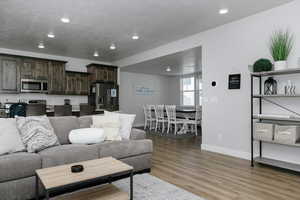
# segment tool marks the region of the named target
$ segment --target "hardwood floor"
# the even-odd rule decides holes
[[[258,165],[251,169],[249,161],[200,150],[201,138],[177,139],[172,139],[159,136],[154,136],[152,134],[147,136],[154,141],[153,167],[151,174],[159,178],[182,188],[208,200],[296,200],[300,200],[300,175],[294,174],[286,171],[282,171],[264,166]]]

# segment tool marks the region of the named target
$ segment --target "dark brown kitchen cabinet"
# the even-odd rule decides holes
[[[65,62],[51,61],[50,60],[48,67],[48,93],[51,94],[65,94],[66,85],[65,82],[66,77],[65,70]]]
[[[7,56],[0,56],[0,91],[3,93],[17,93],[19,90],[20,81],[19,72],[20,68],[21,60],[18,58]]]
[[[34,62],[35,63],[33,59],[29,59],[25,58],[23,59],[22,60],[22,65],[20,71],[20,75],[21,79],[34,79],[34,70],[35,66]]]
[[[88,79],[88,73],[80,72],[67,71],[65,80],[66,88],[65,93],[68,95],[87,95],[88,93],[89,88]]]
[[[66,61],[54,60],[39,58],[16,55],[0,54],[0,93],[16,93],[20,92],[21,83],[21,79],[45,80],[48,81],[48,94],[65,94],[66,90],[66,78],[65,73],[66,75],[65,67]],[[81,86],[84,87],[89,87],[87,86]],[[85,82],[81,84],[84,85]]]
[[[91,84],[98,81],[111,82],[113,82],[117,84],[118,78],[118,67],[114,66],[107,65],[97,64],[92,63],[87,66],[87,70],[89,74],[89,80],[90,84]]]
[[[50,62],[51,61],[43,60],[36,60],[35,65],[35,73],[34,75],[36,79],[41,80],[48,80],[48,69]]]
[[[47,80],[48,78],[48,69],[49,61],[45,60],[41,60],[32,58],[24,58],[22,64],[20,72],[21,79],[26,79],[43,80]]]

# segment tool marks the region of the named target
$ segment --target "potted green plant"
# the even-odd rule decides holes
[[[275,62],[274,65],[274,69],[277,70],[282,70],[287,68],[287,59],[293,47],[294,41],[293,35],[287,30],[285,31],[280,30],[275,32],[274,32],[270,40],[270,51],[273,58]]]
[[[272,71],[273,67],[273,65],[271,61],[268,59],[262,58],[258,60],[254,63],[253,68],[253,72],[261,72]]]

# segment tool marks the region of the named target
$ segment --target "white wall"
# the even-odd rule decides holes
[[[300,1],[293,2],[243,19],[232,23],[179,40],[116,62],[120,66],[125,66],[147,60],[199,46],[203,46],[203,90],[205,98],[203,104],[203,148],[209,150],[249,159],[250,157],[250,78],[248,69],[248,65],[253,63],[257,59],[263,57],[269,58],[268,43],[270,35],[273,31],[279,28],[287,28],[295,34],[296,41],[294,49],[289,59],[289,66],[298,67],[300,52],[300,28],[299,24],[300,14]],[[297,163],[300,163],[300,149],[285,147],[274,145],[264,145],[264,155],[268,157],[281,159]],[[227,90],[228,73],[242,73],[242,84],[240,90]],[[217,87],[213,89],[210,85],[214,79],[217,83]],[[265,110],[266,113],[272,111],[270,110]]]
[[[37,53],[32,52],[9,49],[0,48],[0,53],[1,53],[26,56],[37,57],[41,58],[59,60],[65,61],[69,62],[66,65],[66,70],[75,71],[86,72],[86,65],[93,63],[106,64],[111,65],[111,63],[95,61],[93,60],[81,59],[69,57],[60,56],[47,54]],[[64,99],[71,99],[71,103],[74,105],[77,105],[81,103],[87,103],[87,96],[79,96],[55,95],[33,94],[0,94],[0,103],[1,101],[3,103],[7,101],[12,102],[16,102],[20,99],[28,100],[33,99],[45,99],[49,105],[59,105],[64,104]]]
[[[178,76],[170,76],[169,79],[168,84],[169,82],[168,91],[168,104],[173,105],[180,105],[180,77]]]
[[[136,114],[135,126],[140,126],[144,124],[143,105],[151,104],[168,104],[170,101],[170,97],[175,96],[172,94],[173,90],[170,90],[170,84],[173,83],[168,76],[152,75],[138,73],[124,72],[121,71],[120,76],[120,110],[125,113]],[[136,93],[136,88],[142,86],[147,87],[155,91],[154,92],[153,95],[141,95]]]

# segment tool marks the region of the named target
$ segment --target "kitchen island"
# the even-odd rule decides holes
[[[4,107],[0,107],[0,118],[9,118],[9,109],[8,109]],[[76,105],[72,106],[72,116],[76,116],[79,117],[80,115],[80,110],[79,105]],[[54,116],[54,106],[52,105],[47,105],[46,114],[48,116]],[[96,110],[92,113],[95,114],[104,114],[104,109],[94,109]]]

